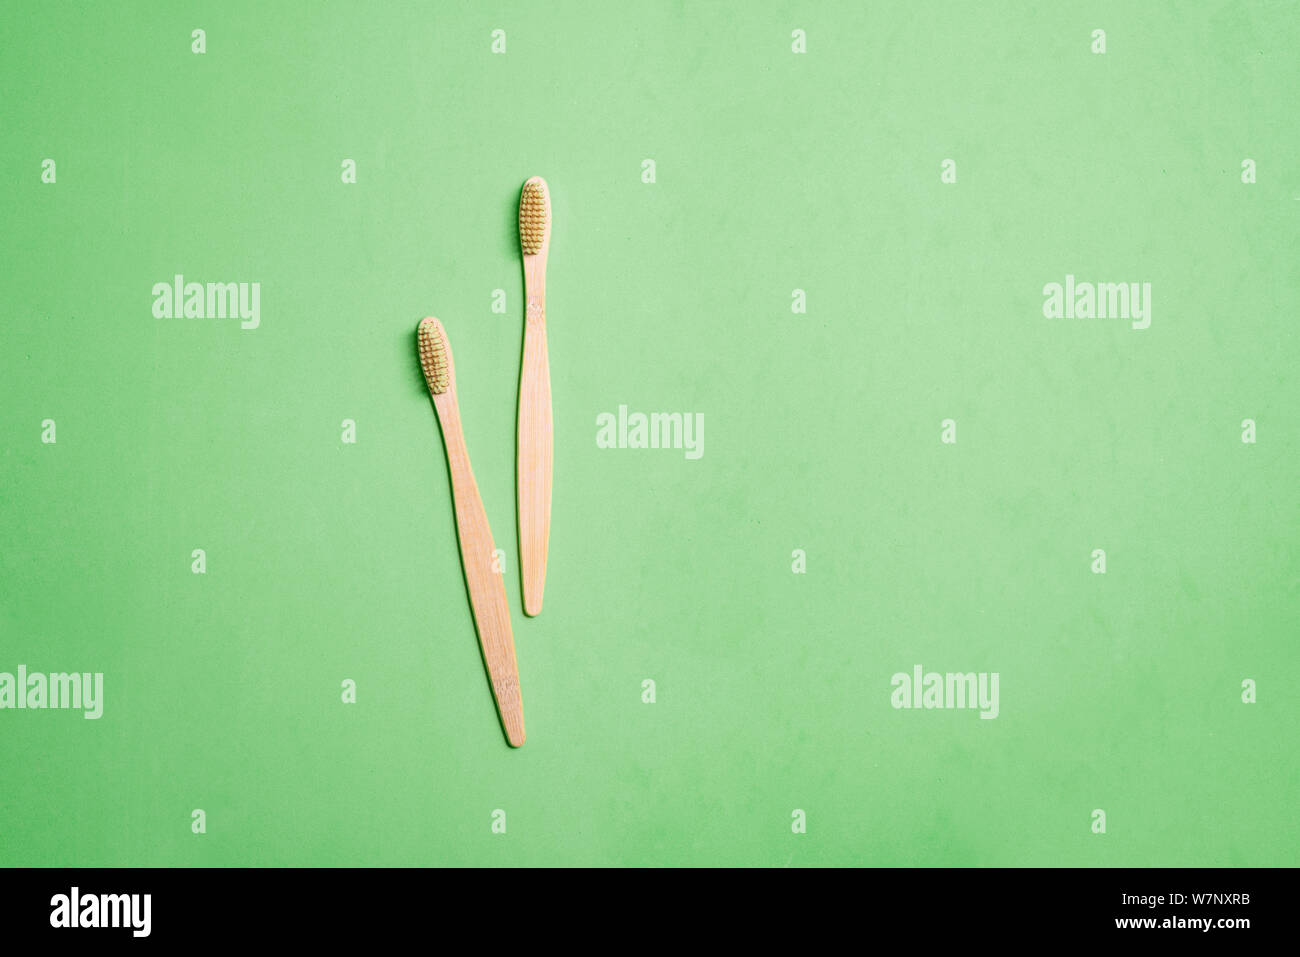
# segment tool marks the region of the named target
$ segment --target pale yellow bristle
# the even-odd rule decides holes
[[[544,185],[538,182],[529,182],[524,185],[519,208],[519,222],[521,247],[524,255],[532,255],[540,251],[545,241],[547,228],[546,195]]]
[[[434,396],[448,391],[448,369],[446,343],[440,328],[436,322],[424,319],[419,328],[418,339],[418,348],[420,361],[429,390]]]

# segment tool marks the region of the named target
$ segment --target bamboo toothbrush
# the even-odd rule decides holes
[[[452,355],[443,327],[436,318],[424,318],[418,328],[418,349],[421,366],[440,422],[449,465],[460,549],[472,610],[495,701],[510,746],[523,746],[525,735],[518,671],[503,577],[492,569],[495,549],[487,519],[470,465],[460,420]]]
[[[545,278],[551,226],[551,208],[547,183],[540,177],[532,177],[523,184],[519,210],[520,239],[525,277],[526,305],[524,346],[519,393],[517,461],[517,481],[520,564],[524,612],[534,617],[541,612],[546,575],[552,491],[552,411],[545,322]]]

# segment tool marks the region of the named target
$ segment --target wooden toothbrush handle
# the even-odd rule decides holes
[[[525,732],[517,664],[503,575],[493,570],[495,548],[487,518],[470,465],[456,405],[450,401],[443,410],[444,429],[462,561],[475,622],[494,697],[509,743],[516,748],[524,744]]]
[[[544,317],[530,316],[526,321],[518,416],[517,483],[521,573],[524,612],[530,616],[538,616],[542,607],[547,566],[552,490],[553,429],[549,371]]]

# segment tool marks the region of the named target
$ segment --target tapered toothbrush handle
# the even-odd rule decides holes
[[[461,556],[473,614],[496,705],[509,742],[514,747],[520,747],[526,740],[517,664],[503,574],[494,570],[495,549],[488,521],[470,465],[456,404],[452,401],[439,403],[448,457]]]
[[[526,322],[518,419],[517,480],[521,575],[524,611],[529,616],[537,616],[542,608],[547,566],[552,490],[553,433],[551,394],[544,314],[541,318],[530,316]]]

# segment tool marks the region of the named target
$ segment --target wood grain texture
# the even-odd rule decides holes
[[[441,394],[431,394],[440,422],[448,459],[462,562],[478,636],[496,705],[509,743],[516,748],[525,744],[525,731],[517,664],[503,575],[493,570],[494,544],[487,518],[472,470],[463,434],[457,398],[454,365],[449,344],[445,344],[449,387]]]
[[[552,496],[553,440],[552,408],[546,333],[545,293],[551,222],[549,189],[540,177],[534,177],[524,184],[541,183],[545,199],[545,221],[544,240],[536,253],[523,255],[526,300],[524,345],[520,380],[517,455],[517,487],[521,582],[525,615],[536,616],[541,612],[546,578]]]

